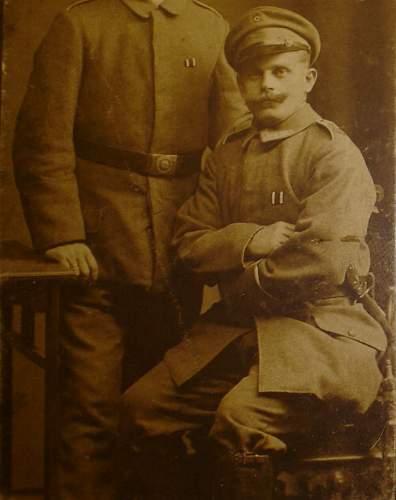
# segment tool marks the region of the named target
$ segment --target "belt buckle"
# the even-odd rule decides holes
[[[151,162],[151,166],[156,175],[163,175],[170,176],[175,175],[176,171],[178,155],[158,154],[152,154],[151,157],[152,161]]]

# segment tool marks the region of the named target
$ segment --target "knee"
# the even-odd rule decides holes
[[[241,394],[235,391],[228,394],[222,401],[216,413],[216,417],[211,432],[212,439],[220,446],[232,451],[238,451],[245,450],[260,453],[286,451],[286,444],[280,436],[287,434],[293,431],[295,424],[291,414],[287,410],[282,398],[271,398],[262,396],[254,399],[246,398]]]
[[[220,430],[224,431],[230,428],[234,429],[236,427],[242,425],[246,417],[246,411],[241,401],[236,398],[231,394],[227,394],[222,400],[217,410],[215,415],[214,428]]]
[[[241,401],[231,395],[233,394],[228,394],[222,400],[216,412],[214,422],[210,432],[210,437],[215,445],[221,449],[226,450],[233,453],[247,448],[245,441],[249,434],[246,428],[246,413],[245,408]]]

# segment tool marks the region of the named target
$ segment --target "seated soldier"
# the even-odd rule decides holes
[[[361,276],[367,274],[371,262],[365,239],[368,223],[375,201],[374,185],[360,151],[337,125],[320,117],[305,100],[316,82],[317,72],[313,67],[320,50],[320,39],[316,28],[306,19],[291,11],[267,6],[251,9],[231,31],[226,42],[226,57],[237,72],[241,93],[254,116],[254,127],[236,132],[211,155],[201,175],[198,190],[179,212],[174,242],[179,257],[186,267],[209,284],[219,284],[222,298],[185,336],[181,343],[167,352],[163,361],[127,390],[123,398],[121,430],[141,454],[156,451],[151,461],[156,472],[151,478],[152,486],[161,475],[159,438],[184,437],[183,443],[197,431],[207,431],[218,452],[219,472],[216,498],[249,500],[271,498],[271,460],[286,449],[291,436],[306,435],[320,422],[324,427],[333,410],[343,408],[359,413],[365,412],[376,397],[382,377],[376,360],[387,344],[379,324],[349,295],[345,280],[347,269],[352,265]],[[262,455],[261,474],[249,473],[251,454]],[[150,498],[177,498],[161,484],[162,490]],[[193,496],[184,488],[184,499]]]

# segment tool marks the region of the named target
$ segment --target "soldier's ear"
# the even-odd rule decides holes
[[[306,82],[306,88],[305,86],[306,93],[310,93],[313,88],[316,82],[318,73],[316,69],[310,66],[307,70],[305,78]]]

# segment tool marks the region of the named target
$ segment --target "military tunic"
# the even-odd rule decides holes
[[[219,13],[197,1],[165,0],[157,10],[148,2],[132,0],[86,0],[73,5],[57,16],[37,52],[27,93],[18,118],[14,151],[15,174],[34,245],[42,249],[73,241],[87,240],[99,262],[101,279],[163,288],[169,274],[168,249],[174,215],[177,209],[195,189],[197,174],[180,177],[149,177],[135,172],[109,167],[99,153],[93,159],[80,151],[79,143],[92,150],[103,145],[118,151],[165,154],[179,154],[203,151],[207,145],[214,145],[224,131],[246,112],[236,85],[234,73],[225,61],[223,47],[228,25]]]
[[[370,262],[365,237],[369,218],[374,206],[375,194],[372,181],[360,152],[347,136],[333,123],[324,120],[307,104],[273,130],[248,131],[218,149],[213,155],[202,174],[197,192],[180,210],[177,221],[175,243],[181,260],[206,282],[219,284],[226,308],[209,313],[207,325],[196,324],[182,343],[169,351],[165,358],[175,382],[180,385],[197,373],[233,340],[250,329],[251,325],[240,326],[241,318],[254,318],[259,344],[259,392],[312,393],[322,399],[352,400],[360,411],[365,411],[375,397],[382,378],[374,356],[386,346],[385,335],[378,323],[358,304],[353,304],[343,285],[347,268],[352,263],[361,275],[367,274]],[[286,243],[258,262],[248,263],[243,254],[249,242],[260,227],[284,220],[295,225],[295,232]]]

